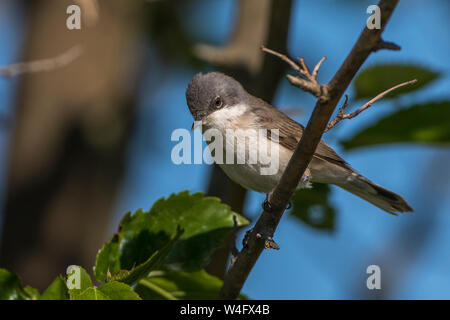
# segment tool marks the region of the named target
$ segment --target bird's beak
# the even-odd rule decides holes
[[[192,125],[191,130],[195,130],[197,127],[201,126],[202,122],[203,121],[194,121]]]

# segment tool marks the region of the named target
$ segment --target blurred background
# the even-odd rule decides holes
[[[18,273],[26,284],[42,289],[69,265],[93,266],[98,248],[114,233],[121,218],[128,211],[150,208],[155,200],[184,190],[201,191],[218,197],[254,222],[259,216],[264,195],[246,191],[231,182],[213,165],[174,165],[171,160],[171,150],[177,142],[171,141],[171,132],[178,128],[190,129],[193,121],[185,101],[185,87],[196,73],[217,70],[233,75],[252,93],[271,102],[301,123],[306,124],[315,102],[314,97],[291,86],[283,75],[293,72],[275,58],[259,51],[261,44],[294,57],[302,56],[311,69],[322,56],[327,56],[317,79],[322,83],[329,81],[352,48],[369,16],[365,9],[376,1],[337,0],[246,0],[126,1],[116,0],[40,1],[0,0],[0,266]],[[390,215],[338,188],[321,186],[296,196],[293,209],[282,220],[275,236],[282,250],[263,252],[242,291],[252,299],[450,299],[450,129],[450,20],[450,2],[443,0],[409,0],[400,2],[383,35],[384,39],[401,45],[402,51],[379,51],[369,57],[353,86],[349,87],[349,111],[360,106],[370,99],[372,91],[378,93],[390,87],[384,82],[418,79],[418,85],[380,101],[355,119],[343,121],[323,136],[325,140],[358,171],[377,183],[404,196],[416,211],[397,217]],[[222,278],[230,255],[229,244],[214,254],[208,272]],[[68,30],[66,9],[71,3],[81,6],[82,21],[81,30]],[[367,290],[368,265],[380,265],[382,290]],[[380,70],[379,65],[400,66]],[[33,61],[37,63],[21,65],[15,63]]]

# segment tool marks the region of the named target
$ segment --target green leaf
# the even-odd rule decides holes
[[[330,189],[329,185],[316,183],[317,184],[313,184],[313,188],[297,190],[291,200],[292,202],[292,207],[291,214],[307,225],[313,228],[326,231],[333,231],[335,228],[335,219],[336,211],[334,207],[329,204],[328,199]]]
[[[53,282],[44,292],[40,298],[40,300],[68,300],[69,298],[69,294],[65,279],[60,275]]]
[[[220,290],[222,286],[222,281],[214,276],[210,275],[203,270],[189,273],[180,271],[154,271],[146,278],[139,281],[135,289],[135,290],[144,300],[163,300],[176,300],[180,299],[185,300],[194,300],[217,299]],[[247,299],[247,296],[241,294],[238,299]]]
[[[178,228],[177,233],[173,239],[172,239],[162,248],[153,253],[151,257],[146,261],[130,271],[126,270],[119,270],[112,276],[111,280],[119,281],[131,285],[138,281],[138,280],[147,276],[149,272],[153,270],[160,265],[160,264],[166,257],[175,244],[184,232]]]
[[[355,99],[369,99],[374,97],[380,93],[396,85],[410,80],[417,79],[417,83],[397,89],[387,95],[383,99],[393,98],[401,94],[417,90],[429,84],[435,80],[440,76],[439,73],[418,66],[412,65],[382,64],[370,67],[365,69],[359,73],[353,83],[356,95]]]
[[[412,106],[398,111],[380,120],[374,124],[364,129],[341,143],[345,149],[351,149],[366,146],[391,143],[426,143],[443,144],[448,145],[450,141],[450,101],[444,101],[440,102],[432,102],[424,104]]]
[[[79,266],[69,266],[70,269],[67,274],[67,279],[66,284],[69,290],[69,293],[71,297],[80,293],[93,286],[93,284],[90,276],[85,269]]]
[[[69,292],[71,300],[137,300],[141,298],[134,292],[130,286],[114,281],[108,283],[97,288],[94,286],[90,277],[86,270],[78,266],[71,266],[71,270],[68,271],[67,278],[67,285],[69,288],[68,292]]]
[[[98,252],[94,273],[98,281],[104,282],[119,270],[131,270],[146,261],[157,251],[164,247],[170,239],[176,235],[178,225],[185,231],[175,244],[170,252],[164,260],[164,264],[169,268],[186,271],[193,271],[198,270],[209,263],[210,256],[215,249],[223,244],[224,238],[233,228],[233,213],[227,205],[221,204],[219,199],[211,197],[206,197],[201,193],[190,194],[186,191],[166,198],[158,200],[149,211],[138,210],[133,216],[129,213],[125,215],[120,224],[118,233]],[[248,220],[237,214],[238,226],[248,224]]]
[[[81,292],[79,291],[75,292],[70,296],[74,300],[141,300],[138,294],[134,292],[132,288],[126,284],[119,282],[113,281],[103,285],[99,287],[90,287]]]
[[[5,269],[0,269],[0,300],[24,300],[35,299],[36,294],[38,295],[37,290],[30,287],[23,288],[20,278],[16,274],[9,271]]]
[[[111,272],[115,273],[121,271],[120,254],[120,245],[119,247],[120,239],[119,234],[115,234],[108,243],[105,244],[99,251],[96,258],[96,264],[94,267],[94,275],[97,280],[104,283],[108,281],[112,277]]]
[[[30,299],[34,300],[38,300],[40,299],[40,295],[38,290],[29,286],[26,286],[24,289],[25,293],[30,297]]]

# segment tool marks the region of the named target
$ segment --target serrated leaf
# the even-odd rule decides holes
[[[38,294],[37,290],[30,287],[23,288],[21,281],[17,274],[8,271],[8,270],[0,268],[0,300],[25,300],[34,299],[35,293]]]
[[[217,299],[220,290],[222,286],[222,281],[214,276],[210,275],[203,270],[189,273],[180,271],[156,271],[151,273],[149,277],[140,280],[134,290],[144,299],[149,300],[194,300]],[[241,294],[238,299],[247,299],[247,296]]]
[[[165,244],[161,249],[154,252],[150,258],[146,261],[135,268],[131,270],[119,270],[112,276],[111,280],[123,282],[129,285],[133,285],[135,283],[140,279],[146,277],[150,272],[158,267],[162,261],[166,258],[168,254],[175,244],[179,239],[183,233],[184,230],[178,229],[175,237]]]
[[[332,231],[335,229],[335,219],[336,211],[334,207],[329,204],[328,199],[330,188],[327,184],[314,183],[312,188],[306,189],[300,189],[295,192],[291,200],[292,204],[291,214],[310,227],[321,230]]]
[[[94,286],[90,277],[86,270],[78,266],[71,266],[68,271],[66,283],[69,289],[70,299],[73,300],[137,300],[141,298],[135,293],[134,293],[131,287],[127,285],[122,285],[114,281],[109,282],[113,285],[106,284],[99,287],[98,288]]]
[[[99,287],[90,287],[82,291],[78,291],[71,295],[72,300],[141,300],[138,294],[134,292],[132,288],[126,284],[119,282],[113,281],[103,285]]]
[[[353,83],[355,91],[355,99],[369,99],[374,97],[380,93],[396,85],[410,80],[417,79],[417,83],[400,88],[386,95],[383,99],[389,99],[405,93],[417,90],[429,84],[435,80],[440,76],[439,73],[435,72],[419,66],[413,65],[384,64],[370,67],[365,69],[358,74]]]
[[[440,102],[431,102],[426,104],[416,105],[400,110],[378,121],[374,124],[357,133],[353,137],[341,142],[344,148],[351,149],[366,146],[391,143],[424,143],[443,144],[448,145],[450,142],[450,101],[444,101]]]
[[[187,191],[172,195],[167,199],[159,199],[148,212],[139,209],[133,216],[129,213],[125,215],[120,224],[119,231],[98,253],[94,273],[98,281],[105,282],[109,274],[113,274],[120,270],[130,270],[141,264],[152,256],[155,252],[159,250],[172,238],[176,235],[178,225],[185,231],[180,239],[175,243],[171,251],[164,260],[164,264],[173,269],[178,269],[186,271],[193,271],[198,270],[209,263],[210,256],[215,249],[223,244],[224,238],[233,228],[233,212],[217,198],[207,197],[200,193],[190,194]],[[248,224],[248,220],[237,214],[238,225]]]
[[[41,294],[40,300],[68,300],[69,298],[69,294],[65,279],[60,275],[54,280],[50,286],[46,289],[42,295]]]

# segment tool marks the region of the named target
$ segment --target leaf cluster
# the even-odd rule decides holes
[[[133,214],[127,213],[120,223],[118,232],[99,250],[93,270],[94,282],[86,270],[78,266],[71,266],[67,275],[59,275],[41,295],[37,290],[30,287],[23,287],[21,281],[17,275],[4,269],[0,269],[0,299],[27,300],[128,300],[151,299],[216,299],[222,284],[221,280],[206,273],[203,269],[210,261],[211,254],[223,244],[226,237],[235,227],[233,217],[236,216],[237,227],[248,224],[247,220],[234,212],[217,198],[207,197],[200,193],[191,194],[185,191],[157,201],[149,211],[139,210]]]

